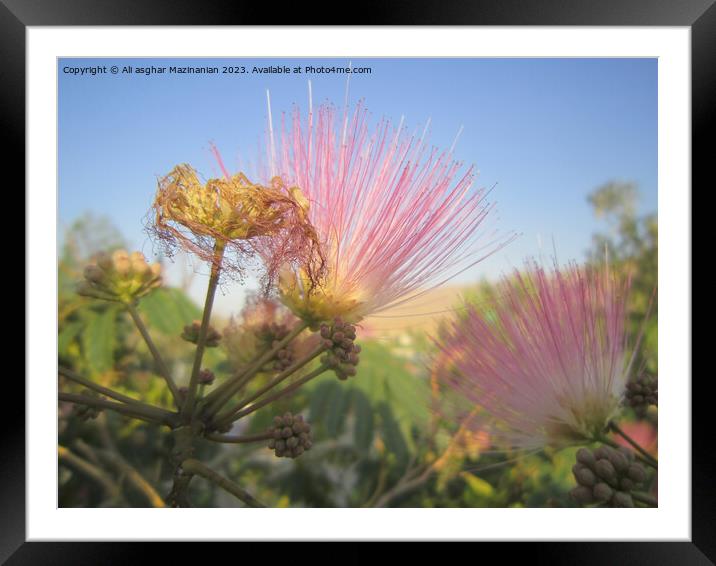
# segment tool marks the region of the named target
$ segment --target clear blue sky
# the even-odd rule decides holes
[[[593,216],[585,197],[597,186],[611,180],[635,181],[642,194],[641,213],[657,209],[657,59],[353,59],[353,66],[370,66],[373,73],[350,76],[350,101],[362,98],[375,119],[385,116],[397,123],[404,114],[406,126],[418,127],[431,117],[431,144],[448,149],[461,125],[465,126],[455,151],[457,158],[480,169],[479,186],[497,185],[493,197],[499,208],[499,228],[521,233],[520,239],[461,277],[459,282],[494,276],[522,262],[523,257],[540,254],[539,241],[549,254],[554,240],[560,259],[583,259],[594,231],[605,228]],[[106,66],[234,65],[238,66],[348,64],[347,59],[246,59],[61,59],[58,63],[59,91],[59,230],[87,211],[109,217],[133,246],[151,257],[154,249],[141,223],[151,204],[158,179],[178,163],[189,162],[207,177],[220,175],[208,150],[210,140],[217,144],[230,168],[247,167],[266,128],[266,88],[271,91],[274,122],[294,104],[307,108],[307,80],[312,80],[314,105],[326,99],[342,106],[347,76],[311,74],[269,75],[71,75],[63,72],[63,67]],[[235,310],[238,296],[219,299],[220,310]],[[206,281],[199,281],[191,293],[200,298]]]

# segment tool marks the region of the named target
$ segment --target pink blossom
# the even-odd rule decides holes
[[[547,445],[562,446],[586,442],[601,434],[620,406],[631,364],[626,342],[626,297],[630,281],[621,281],[610,271],[572,265],[563,270],[554,269],[551,273],[531,261],[524,272],[516,271],[512,278],[505,278],[499,285],[496,299],[481,305],[468,305],[465,315],[453,322],[439,343],[442,350],[437,371],[441,381],[454,389],[460,397],[483,409],[479,424],[494,435],[496,442],[515,448],[533,449]]]
[[[473,190],[474,168],[463,170],[461,164],[454,161],[450,152],[427,147],[423,136],[409,136],[401,126],[394,128],[389,121],[383,120],[373,127],[369,126],[367,112],[361,104],[340,117],[333,106],[326,104],[304,117],[296,108],[287,124],[285,119],[279,140],[275,145],[271,131],[266,160],[270,176],[279,176],[286,186],[299,188],[308,201],[308,218],[315,229],[323,249],[322,277],[318,280],[308,277],[305,268],[285,268],[279,286],[283,301],[300,317],[313,323],[339,316],[351,322],[413,298],[423,290],[437,285],[484,258],[507,241],[478,231],[493,210],[485,189]]]

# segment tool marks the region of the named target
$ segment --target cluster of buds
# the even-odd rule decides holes
[[[658,406],[658,382],[656,377],[643,374],[626,385],[625,404],[633,408],[640,414],[645,413],[650,405]]]
[[[73,407],[74,414],[82,421],[86,421],[97,418],[102,410],[101,408],[90,406],[89,405],[75,404]],[[91,390],[85,390],[82,394],[95,398],[101,398],[99,394]]]
[[[266,347],[275,348],[281,340],[285,338],[289,333],[289,328],[285,323],[272,322],[262,324],[256,331],[256,336],[259,343]],[[273,361],[273,369],[280,371],[287,369],[295,360],[295,356],[293,351],[289,345],[287,345],[278,351]]]
[[[296,458],[312,447],[312,441],[310,432],[311,428],[310,425],[304,421],[302,415],[292,415],[289,411],[282,416],[278,416],[274,417],[274,426],[269,429],[269,433],[273,436],[269,441],[268,448],[274,451],[276,457]]]
[[[160,263],[148,264],[141,252],[134,252],[130,254],[125,250],[118,250],[110,254],[103,252],[97,255],[96,262],[87,266],[84,271],[84,280],[78,284],[77,291],[80,295],[106,300],[127,303],[131,303],[135,301],[161,285],[161,267]]]
[[[634,507],[634,502],[630,492],[645,482],[647,476],[644,467],[634,459],[634,453],[623,447],[616,449],[606,446],[601,446],[593,452],[585,448],[581,448],[576,454],[577,462],[572,469],[575,478],[578,484],[570,493],[573,499],[582,504],[599,503],[611,507]]]
[[[320,334],[327,352],[321,359],[321,362],[334,370],[339,380],[346,380],[348,377],[356,375],[356,368],[360,359],[359,354],[361,350],[360,346],[354,343],[356,336],[356,331],[355,326],[348,323],[344,323],[340,318],[336,318],[332,326],[325,324],[320,325]]]
[[[197,344],[201,328],[201,321],[195,320],[189,325],[184,326],[181,338],[193,344]],[[208,326],[205,347],[217,347],[221,341],[222,335],[210,325]]]

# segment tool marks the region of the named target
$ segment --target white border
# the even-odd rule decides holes
[[[27,540],[226,540],[275,538],[276,524],[291,515],[292,539],[382,539],[547,540],[599,539],[606,540],[690,540],[691,475],[690,470],[690,186],[690,28],[482,28],[390,27],[368,28],[118,28],[29,28],[27,35],[27,198],[28,210],[27,471]],[[56,58],[60,56],[173,56],[293,56],[500,57],[659,57],[659,216],[661,243],[659,251],[660,335],[660,505],[658,509],[625,510],[611,509],[211,509],[57,509],[56,504],[56,291]]]

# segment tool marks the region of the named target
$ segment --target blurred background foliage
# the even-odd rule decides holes
[[[330,507],[393,506],[418,507],[572,507],[568,492],[575,485],[571,473],[575,449],[524,454],[489,448],[489,439],[436,416],[432,408],[443,401],[432,383],[429,363],[435,348],[423,326],[410,324],[398,331],[377,332],[369,320],[357,336],[363,350],[357,376],[341,383],[331,374],[325,374],[290,396],[236,423],[235,435],[266,431],[274,415],[289,411],[303,414],[312,425],[314,448],[295,460],[276,458],[264,444],[219,444],[204,442],[195,456],[272,506]],[[160,406],[172,407],[164,382],[154,374],[151,356],[127,314],[118,306],[77,296],[73,290],[87,261],[95,252],[126,247],[121,235],[105,219],[85,216],[68,227],[58,259],[58,363],[102,384]],[[129,420],[105,410],[97,419],[83,420],[68,404],[59,404],[59,444],[66,452],[59,468],[59,506],[151,506],[157,493],[164,497],[171,487],[170,442],[168,430]],[[643,333],[634,374],[657,374],[657,215],[637,216],[638,189],[633,183],[610,182],[594,190],[589,199],[596,216],[604,220],[604,231],[594,235],[592,248],[586,251],[587,262],[603,263],[606,251],[611,266],[632,276],[630,338],[633,345]],[[138,308],[180,386],[188,380],[194,348],[180,338],[183,327],[202,315],[183,289],[162,288],[142,299]],[[195,478],[188,494],[196,506],[238,506],[237,500],[208,483]],[[232,373],[232,365],[223,347],[208,349],[204,365],[213,369],[219,381]],[[493,284],[483,281],[459,290],[464,300],[484,302],[495,297]],[[645,433],[655,450],[656,414],[649,413]],[[61,389],[80,392],[82,388],[60,378]],[[433,331],[439,333],[440,321],[451,313],[435,316]],[[215,317],[214,324],[220,331],[229,322]],[[459,317],[460,304],[454,296],[451,303]],[[636,420],[631,410],[625,410],[626,420]]]

